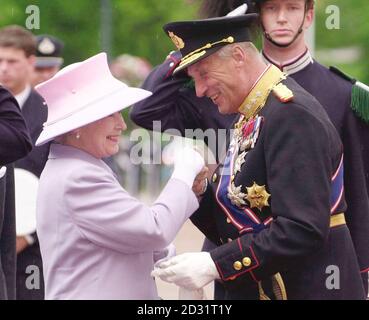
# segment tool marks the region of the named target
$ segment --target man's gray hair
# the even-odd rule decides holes
[[[245,51],[247,55],[252,56],[260,56],[260,55],[257,49],[252,42],[238,42],[240,43],[235,43],[224,46],[219,50],[217,52],[218,56],[222,58],[230,57],[232,54],[233,49],[237,46],[239,46]]]

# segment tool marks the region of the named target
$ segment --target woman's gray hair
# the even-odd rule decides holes
[[[217,55],[221,58],[227,58],[231,56],[232,56],[232,52],[235,47],[238,46],[242,48],[246,53],[249,56],[260,56],[258,51],[257,49],[252,42],[238,42],[240,43],[235,43],[224,46],[219,50],[217,51]]]

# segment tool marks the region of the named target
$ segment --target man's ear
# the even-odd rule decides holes
[[[234,62],[237,68],[243,66],[246,60],[246,54],[242,47],[238,45],[235,45],[232,51],[232,57]]]
[[[305,21],[304,25],[305,29],[308,29],[312,24],[314,19],[315,13],[314,7],[310,7],[312,8],[308,9],[305,15]]]

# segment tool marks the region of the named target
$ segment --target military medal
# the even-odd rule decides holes
[[[269,206],[268,200],[270,196],[270,195],[266,190],[265,185],[259,186],[261,185],[257,185],[254,181],[254,183],[251,187],[247,187],[247,194],[246,198],[250,204],[250,208],[257,208],[261,211],[265,206]]]
[[[228,192],[227,196],[233,205],[235,205],[239,207],[246,205],[246,203],[244,200],[246,194],[241,192],[242,185],[236,187],[234,183],[232,182],[228,188]]]
[[[237,158],[235,162],[234,169],[234,174],[238,174],[236,173],[241,171],[242,164],[245,162],[245,157],[247,153],[246,151],[245,151],[241,153]]]

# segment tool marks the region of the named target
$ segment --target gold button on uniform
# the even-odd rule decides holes
[[[243,257],[242,264],[246,267],[250,266],[252,261],[251,260],[249,257],[245,257],[244,259]]]
[[[242,263],[240,261],[236,261],[235,263],[234,261],[233,268],[237,271],[238,271],[242,269]]]
[[[213,184],[214,183],[216,182],[218,177],[216,173],[214,173],[212,177]]]

